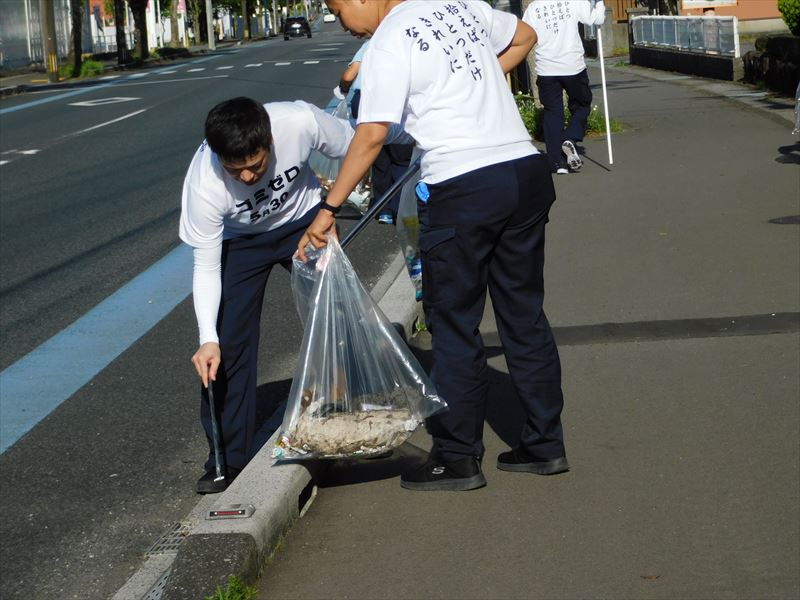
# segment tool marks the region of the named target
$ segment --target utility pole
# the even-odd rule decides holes
[[[49,82],[58,82],[59,78],[58,55],[55,26],[54,4],[54,0],[40,0],[40,25],[42,33],[43,45],[43,51],[44,60],[48,76]]]
[[[211,0],[205,0],[208,43],[209,50],[216,50],[216,33],[214,29],[213,23],[212,4]]]

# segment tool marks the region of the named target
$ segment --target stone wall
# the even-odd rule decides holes
[[[800,37],[789,35],[775,35],[756,39],[756,49],[748,52],[742,57],[744,68],[744,80],[749,83],[765,85],[769,89],[791,96],[795,94],[800,78]]]

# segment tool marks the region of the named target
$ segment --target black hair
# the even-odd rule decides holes
[[[269,116],[263,106],[250,98],[238,97],[219,103],[209,112],[205,124],[205,137],[210,149],[226,162],[237,162],[245,160],[263,149],[268,149],[271,142],[271,128]]]

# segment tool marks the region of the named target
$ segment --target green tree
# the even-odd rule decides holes
[[[149,49],[147,35],[146,8],[148,0],[129,0],[129,5],[133,14],[134,20],[134,36],[135,50],[140,60],[144,60],[149,57]]]
[[[800,36],[800,0],[778,0],[777,5],[784,21],[793,35]]]
[[[117,50],[118,64],[125,64],[130,62],[130,53],[128,49],[125,31],[125,11],[124,0],[112,0],[113,6],[114,21],[116,34]]]

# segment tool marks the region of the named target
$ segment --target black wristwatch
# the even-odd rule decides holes
[[[330,205],[325,201],[323,200],[320,205],[320,208],[323,209],[327,210],[330,212],[334,215],[338,214],[341,210],[341,206],[337,207]]]

